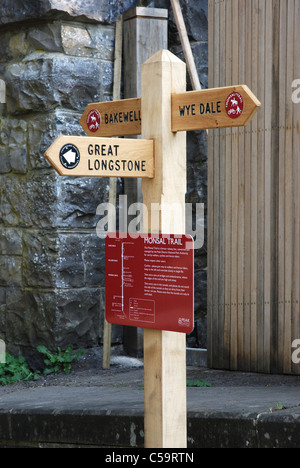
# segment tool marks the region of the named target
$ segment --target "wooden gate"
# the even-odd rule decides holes
[[[208,265],[208,361],[209,367],[271,373],[285,373],[300,374],[300,364],[292,363],[293,341],[300,338],[299,301],[300,297],[300,105],[295,80],[300,80],[300,4],[299,0],[209,0],[209,88],[246,83],[262,103],[261,109],[247,127],[209,131],[209,138]]]

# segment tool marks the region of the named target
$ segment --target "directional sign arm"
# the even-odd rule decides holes
[[[131,99],[127,99],[115,101],[102,102],[89,104],[85,110],[79,122],[87,135],[97,137],[107,137],[137,135],[141,133],[141,98],[133,98]]]
[[[245,126],[251,119],[256,111],[261,105],[259,101],[256,97],[246,85],[234,86],[197,91],[193,91],[185,93],[172,95],[172,132],[195,130],[221,128],[240,126]]]
[[[60,136],[55,141],[47,150],[44,155],[49,162],[55,169],[59,175],[66,176],[109,177],[129,177],[154,178],[154,142],[150,139],[130,139],[86,137],[72,136]]]

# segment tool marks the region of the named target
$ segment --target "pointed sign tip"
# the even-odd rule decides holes
[[[261,102],[259,100],[256,96],[247,85],[241,85],[241,86],[252,101],[255,106],[258,107],[258,108],[262,106]]]

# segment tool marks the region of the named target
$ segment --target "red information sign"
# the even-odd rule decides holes
[[[106,302],[106,319],[109,323],[139,327],[187,333],[191,333],[194,326],[194,267],[193,240],[191,236],[183,235],[139,234],[109,234],[106,238],[105,252]]]

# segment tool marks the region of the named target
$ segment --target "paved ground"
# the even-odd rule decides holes
[[[142,361],[121,356],[119,347],[112,352],[111,369],[102,370],[101,349],[92,350],[78,360],[69,376],[61,375],[43,377],[37,382],[20,383],[7,387],[0,387],[0,447],[55,447],[59,446],[72,447],[143,447],[144,442],[143,411],[143,368]],[[187,367],[187,380],[203,379],[212,385],[208,387],[187,387],[188,426],[188,448],[212,447],[237,448],[241,447],[258,448],[300,448],[300,377],[296,376],[269,375],[213,370],[202,367]]]

